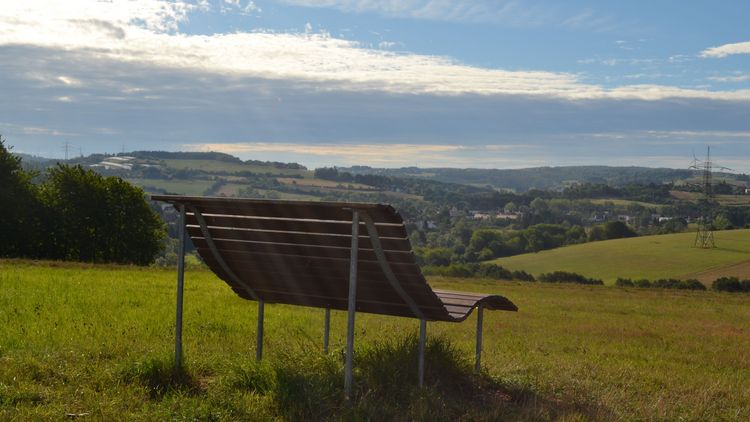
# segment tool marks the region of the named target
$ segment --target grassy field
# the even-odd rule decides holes
[[[175,159],[168,159],[164,161],[167,166],[178,170],[187,169],[192,169],[219,172],[217,171],[235,172],[248,171],[261,174],[270,173],[274,175],[287,176],[310,176],[312,172],[305,170],[275,168],[271,166],[263,166],[241,163],[226,162],[214,160],[197,160]]]
[[[648,208],[662,209],[663,205],[645,202],[629,200],[619,199],[592,199],[586,200],[593,204],[602,205],[606,205],[627,206],[636,205]]]
[[[312,187],[323,188],[335,188],[339,187],[346,189],[366,190],[370,191],[377,190],[375,187],[358,183],[351,183],[334,181],[316,178],[303,179],[287,178],[278,178],[277,180],[281,183],[287,185],[292,185]]]
[[[715,195],[715,199],[720,205],[729,206],[745,206],[750,205],[750,195]],[[677,199],[688,201],[696,201],[702,197],[702,194],[697,192],[671,191],[670,194]]]
[[[176,180],[154,179],[127,179],[128,182],[140,187],[144,187],[147,192],[149,192],[149,187],[153,187],[159,189],[163,189],[170,193],[201,196],[209,188],[213,185],[213,182],[205,180]]]
[[[319,420],[323,419],[430,420],[748,420],[750,410],[750,296],[700,292],[631,289],[597,286],[555,285],[432,279],[433,285],[445,288],[504,294],[520,307],[519,313],[486,312],[484,374],[476,377],[469,368],[474,339],[474,317],[463,324],[429,323],[425,389],[418,389],[415,385],[414,335],[419,324],[416,320],[358,314],[355,365],[356,400],[349,404],[342,399],[342,354],[346,314],[332,313],[332,353],[321,354],[322,310],[269,304],[266,309],[265,359],[261,365],[254,362],[255,304],[239,299],[209,271],[191,271],[186,274],[185,319],[186,373],[169,373],[173,339],[175,273],[171,270],[0,261],[0,420],[60,419],[83,414],[94,420]]]
[[[570,271],[612,282],[618,277],[655,279],[664,278],[691,278],[700,273],[717,270],[750,260],[750,230],[715,231],[717,248],[706,250],[692,247],[696,233],[687,233],[631,238],[587,243],[534,253],[502,258],[492,261],[512,270],[524,270],[535,275],[556,270]]]

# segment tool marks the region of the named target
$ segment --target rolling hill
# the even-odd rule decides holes
[[[654,279],[665,278],[696,278],[705,283],[709,283],[719,276],[731,275],[750,278],[750,230],[734,230],[715,232],[717,248],[705,250],[692,247],[695,233],[684,233],[602,241],[570,246],[536,253],[532,253],[497,259],[492,262],[513,270],[524,270],[535,275],[558,270],[570,271],[601,279],[612,284],[617,277]]]

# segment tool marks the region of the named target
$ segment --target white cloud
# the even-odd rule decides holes
[[[180,148],[185,144],[213,144],[249,157],[284,160],[333,164],[432,165],[501,167],[577,163],[603,157],[675,154],[703,141],[711,133],[725,132],[709,139],[719,142],[735,141],[733,155],[750,154],[750,142],[735,133],[747,133],[750,90],[710,91],[706,89],[639,84],[611,88],[585,82],[579,74],[536,71],[491,69],[465,65],[448,58],[380,50],[320,33],[242,33],[191,35],[180,33],[180,24],[210,6],[216,12],[223,2],[171,2],[152,0],[117,3],[73,1],[59,4],[30,0],[0,6],[0,84],[5,102],[0,102],[0,117],[16,126],[1,126],[5,135],[21,149],[59,154],[60,133],[76,133],[75,141],[88,151],[119,151],[124,143],[129,149]],[[591,133],[621,133],[614,156],[609,138]],[[654,141],[676,142],[667,149],[654,150]],[[250,143],[251,147],[231,147],[235,142]],[[688,137],[687,131],[703,134]]]
[[[715,47],[709,48],[704,50],[700,53],[700,57],[707,58],[723,58],[731,55],[746,54],[750,54],[750,41],[746,42],[743,42],[727,44]]]
[[[389,17],[440,21],[472,23],[494,23],[512,26],[558,26],[575,29],[601,30],[610,28],[614,25],[612,16],[600,16],[591,9],[586,9],[574,14],[564,14],[548,5],[533,1],[507,0],[280,0],[287,4],[306,7],[332,8],[349,13],[375,13]]]
[[[750,74],[744,74],[739,72],[731,75],[723,76],[712,76],[707,79],[717,82],[726,83],[736,83],[750,81]]]
[[[234,33],[211,35],[187,35],[176,32],[178,25],[201,4],[156,0],[140,0],[110,3],[78,1],[59,3],[31,0],[23,3],[14,3],[0,9],[0,45],[22,45],[49,48],[67,52],[75,51],[97,61],[137,62],[165,68],[189,70],[208,74],[290,80],[303,84],[328,83],[325,89],[364,91],[373,90],[398,93],[456,95],[463,94],[544,96],[577,100],[606,98],[654,100],[672,97],[738,100],[750,100],[750,91],[711,91],[654,85],[635,85],[609,89],[582,82],[576,74],[541,71],[512,71],[468,66],[444,57],[400,53],[363,48],[356,42],[334,38],[327,34]],[[400,2],[389,2],[389,7],[400,8]]]

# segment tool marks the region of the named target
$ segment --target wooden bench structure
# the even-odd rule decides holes
[[[153,195],[150,199],[172,203],[180,212],[176,338],[175,363],[181,366],[182,350],[182,304],[184,273],[185,232],[189,235],[204,262],[241,297],[258,302],[258,318],[256,358],[262,358],[264,303],[279,303],[324,308],[325,312],[323,343],[327,353],[331,309],[348,311],[345,389],[347,397],[351,392],[355,311],[420,319],[418,375],[420,386],[423,381],[426,321],[464,321],[474,309],[478,309],[475,365],[479,370],[481,357],[483,309],[517,311],[517,306],[502,296],[434,290],[428,285],[415,260],[403,220],[391,206],[382,204],[292,201]]]

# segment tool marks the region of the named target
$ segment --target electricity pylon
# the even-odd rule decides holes
[[[702,191],[702,195],[700,200],[701,210],[701,215],[694,243],[694,247],[708,249],[716,247],[715,243],[713,225],[713,214],[714,198],[712,172],[714,168],[731,171],[728,167],[715,166],[710,157],[710,146],[707,146],[707,153],[705,161],[701,161],[694,157],[693,164],[688,168],[702,172],[702,181],[701,185]]]

